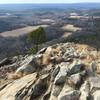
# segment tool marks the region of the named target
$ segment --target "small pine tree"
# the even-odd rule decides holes
[[[28,38],[28,42],[32,44],[33,46],[31,50],[34,51],[35,51],[35,54],[38,50],[39,45],[40,45],[45,42],[46,42],[46,34],[43,28],[41,27],[39,27],[39,28],[29,33]],[[33,48],[34,48],[34,49],[33,50]],[[32,51],[32,53],[33,53],[33,52]]]

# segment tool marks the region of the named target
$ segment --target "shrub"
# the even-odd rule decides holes
[[[28,39],[28,41],[32,46],[33,47],[29,49],[29,54],[32,53],[36,53],[38,51],[39,45],[40,45],[45,42],[46,42],[46,34],[43,28],[41,27],[39,27],[39,28],[29,33],[28,37],[27,41]]]

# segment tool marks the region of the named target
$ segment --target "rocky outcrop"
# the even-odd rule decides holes
[[[13,82],[7,85],[0,93],[0,99],[3,100],[16,100],[17,97],[17,100],[18,100],[19,97],[19,100],[21,100],[22,97],[23,98],[25,92],[27,92],[27,89],[31,88],[28,86],[30,86],[34,83],[36,79],[36,75],[38,74],[34,73],[30,75],[27,75],[27,76]],[[23,95],[22,96],[21,98],[20,96],[22,93],[20,94],[18,93],[23,92]]]
[[[83,45],[71,43],[60,43],[62,44],[58,44],[45,48],[44,48],[37,53],[38,54],[23,57],[23,59],[18,61],[19,66],[18,66],[12,74],[8,73],[7,75],[11,75],[13,77],[9,77],[8,82],[5,82],[5,84],[0,86],[0,100],[99,100],[100,98],[100,81],[99,68],[100,52],[95,50],[95,49],[90,47],[86,45]],[[15,77],[16,75],[16,78],[12,78]],[[8,76],[4,77],[7,78],[7,77]]]

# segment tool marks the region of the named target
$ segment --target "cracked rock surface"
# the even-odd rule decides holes
[[[0,62],[1,66],[0,68],[3,68],[4,73],[3,74],[2,69],[0,73],[2,73],[2,78],[5,78],[6,82],[0,82],[0,100],[100,100],[100,73],[99,75],[100,69],[100,52],[95,50],[95,49],[86,45],[83,45],[71,43],[62,43],[44,48],[37,53],[38,54],[27,56],[29,55],[22,57],[21,55],[19,60],[15,60],[18,58],[14,57],[10,60],[6,59]],[[6,72],[7,68],[10,70],[8,73]]]

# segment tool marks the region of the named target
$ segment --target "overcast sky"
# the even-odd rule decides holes
[[[0,4],[5,3],[72,3],[85,2],[100,2],[100,0],[0,0]]]

